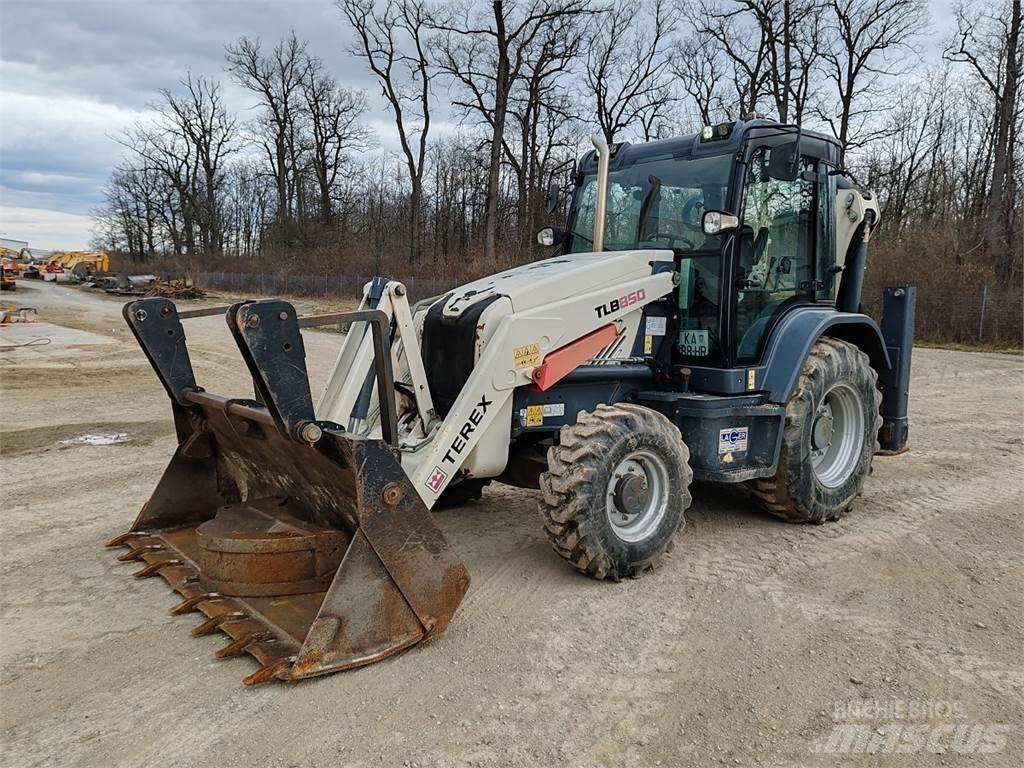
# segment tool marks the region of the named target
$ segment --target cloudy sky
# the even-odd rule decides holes
[[[122,149],[112,137],[142,117],[160,87],[173,87],[187,70],[222,79],[228,92],[229,106],[243,113],[252,104],[246,93],[231,84],[223,69],[224,45],[245,34],[272,42],[292,27],[339,79],[355,87],[371,88],[370,78],[346,52],[348,42],[336,8],[327,0],[0,0],[0,200],[0,235],[24,240],[39,248],[83,248],[90,240],[90,213],[101,201],[101,189]],[[383,123],[387,116],[379,113],[374,120]]]
[[[121,152],[113,136],[144,116],[159,87],[173,87],[187,70],[223,80],[231,108],[244,114],[252,101],[230,82],[223,70],[223,45],[244,35],[272,42],[292,27],[342,83],[373,91],[373,84],[358,62],[346,53],[348,41],[337,10],[330,0],[0,0],[0,215],[0,236],[22,239],[39,248],[83,248],[89,243],[92,212],[100,203],[102,186]],[[932,0],[933,41],[945,36],[953,0]],[[389,143],[388,115],[380,111],[370,116],[382,143]]]

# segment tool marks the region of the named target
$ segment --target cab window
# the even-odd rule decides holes
[[[813,300],[819,295],[817,246],[820,217],[816,160],[801,157],[802,176],[792,181],[773,179],[768,174],[770,148],[763,148],[755,152],[749,164],[743,195],[741,222],[737,240],[738,250],[736,273],[736,361],[747,364],[759,359],[768,334],[776,318],[791,304]]]

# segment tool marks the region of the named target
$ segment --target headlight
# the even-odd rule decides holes
[[[717,235],[725,231],[735,229],[738,225],[738,217],[734,215],[720,211],[706,211],[702,219],[704,233],[710,236]]]

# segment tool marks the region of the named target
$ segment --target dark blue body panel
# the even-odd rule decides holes
[[[794,390],[804,362],[812,347],[822,335],[849,341],[867,354],[873,367],[881,375],[890,368],[889,355],[879,326],[872,318],[864,314],[839,312],[829,305],[806,305],[794,308],[780,319],[769,336],[761,362],[757,365],[740,368],[717,368],[690,366],[690,389],[702,392],[725,395],[758,392],[765,393],[767,402],[783,404],[788,401]]]
[[[760,366],[724,369],[690,366],[687,392],[654,388],[655,378],[646,364],[583,366],[546,393],[529,387],[517,389],[514,399],[513,438],[551,434],[564,425],[574,423],[579,410],[592,411],[598,403],[635,402],[665,414],[679,428],[689,448],[695,479],[734,483],[775,473],[784,420],[785,405],[793,394],[807,356],[819,338],[825,336],[846,340],[865,352],[884,383],[891,370],[889,352],[877,323],[864,314],[839,312],[829,304],[796,306],[778,320],[768,339]],[[721,435],[736,429],[746,435],[743,450],[722,450]],[[547,406],[545,415],[532,425],[526,419],[528,407]]]
[[[824,335],[849,342],[867,354],[874,369],[880,374],[889,369],[890,362],[881,331],[873,318],[863,314],[839,312],[828,306],[807,306],[793,310],[782,317],[770,335],[762,362],[764,373],[757,386],[757,390],[766,391],[770,402],[786,403],[794,391],[805,360],[818,339]]]

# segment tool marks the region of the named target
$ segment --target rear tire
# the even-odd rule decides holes
[[[772,477],[752,480],[748,484],[763,508],[774,515],[790,522],[819,523],[837,519],[850,508],[855,498],[861,494],[866,476],[870,473],[873,456],[879,450],[878,435],[882,422],[880,412],[881,394],[877,385],[877,373],[871,368],[868,356],[850,343],[824,336],[815,344],[803,367],[797,388],[787,404],[783,439],[776,474]]]
[[[655,566],[672,545],[673,537],[684,525],[684,511],[689,507],[692,472],[688,464],[689,454],[677,428],[663,415],[640,405],[624,403],[598,406],[592,414],[581,410],[574,425],[562,426],[558,443],[548,450],[548,471],[540,476],[541,501],[540,508],[546,532],[556,552],[578,570],[598,579],[618,580],[636,576]]]

